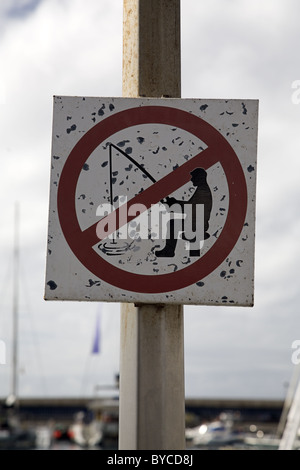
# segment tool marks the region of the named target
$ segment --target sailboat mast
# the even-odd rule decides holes
[[[13,260],[13,325],[12,352],[12,378],[11,393],[13,398],[17,401],[18,393],[18,328],[18,312],[19,304],[18,306],[19,296],[19,204],[17,203],[15,204],[14,225],[14,237]]]

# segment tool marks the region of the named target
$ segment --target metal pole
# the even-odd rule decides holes
[[[185,418],[183,305],[176,305],[122,304],[121,311],[120,401],[119,450],[180,450],[185,448]],[[123,53],[123,97],[181,97],[180,46],[180,0],[124,0]]]
[[[132,97],[144,96],[151,97],[181,97],[181,75],[180,0],[124,0],[123,25],[123,97]]]

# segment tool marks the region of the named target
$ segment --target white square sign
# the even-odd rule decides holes
[[[58,97],[54,97],[54,108],[48,243],[45,295],[45,300],[70,300],[252,306],[254,290],[254,254],[258,100],[226,100]]]

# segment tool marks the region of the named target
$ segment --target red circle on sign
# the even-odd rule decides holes
[[[224,137],[212,126],[202,119],[188,112],[176,108],[161,106],[143,106],[124,110],[105,119],[94,126],[80,139],[71,152],[63,168],[58,187],[58,214],[62,230],[67,242],[77,259],[90,271],[97,277],[111,285],[128,291],[142,293],[162,293],[174,291],[191,285],[203,279],[217,268],[226,258],[234,247],[240,235],[245,219],[247,207],[247,188],[244,173],[237,155]],[[150,124],[148,123],[169,125],[180,128],[203,140],[208,147],[210,158],[206,159],[204,150],[200,155],[204,157],[201,166],[206,169],[214,163],[220,162],[225,173],[229,190],[229,201],[228,214],[222,232],[214,244],[205,255],[183,269],[168,274],[142,275],[125,271],[112,265],[102,258],[94,251],[93,246],[97,240],[90,243],[79,225],[76,213],[75,198],[77,182],[84,164],[94,150],[105,140],[117,132],[135,125]],[[172,179],[175,185],[181,172],[180,167],[172,173]]]

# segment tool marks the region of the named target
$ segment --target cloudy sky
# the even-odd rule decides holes
[[[19,384],[21,396],[87,396],[95,393],[95,386],[114,384],[114,374],[119,373],[120,303],[47,302],[43,301],[46,261],[52,127],[52,95],[117,97],[122,95],[122,0],[0,0],[0,154],[1,162],[0,185],[1,207],[0,251],[0,341],[5,342],[7,351],[7,365],[0,365],[0,397],[10,393],[14,217],[15,202],[19,202],[20,212]],[[292,343],[300,337],[300,324],[298,300],[299,289],[300,173],[300,108],[295,81],[300,79],[298,57],[300,4],[298,0],[182,0],[181,17],[182,45],[182,98],[260,99],[258,147],[255,269],[255,303],[254,308],[193,306],[185,306],[185,369],[187,397],[284,398],[293,370]],[[99,355],[90,355],[97,315],[101,319],[101,350]]]

